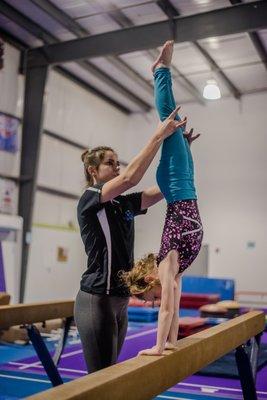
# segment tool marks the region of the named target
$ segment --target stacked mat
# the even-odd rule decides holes
[[[150,307],[128,307],[128,319],[129,321],[140,322],[152,322],[157,321],[158,317],[159,307],[152,308]]]

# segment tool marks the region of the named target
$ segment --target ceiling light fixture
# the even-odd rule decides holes
[[[212,100],[216,100],[220,98],[221,98],[221,93],[216,81],[213,79],[209,79],[211,80],[207,80],[207,82],[203,90],[203,96],[205,99]]]

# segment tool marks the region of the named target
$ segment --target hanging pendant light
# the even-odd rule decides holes
[[[203,90],[203,97],[206,99],[211,100],[215,100],[221,98],[221,93],[216,81],[213,79],[209,79],[211,80],[207,80],[207,82]]]

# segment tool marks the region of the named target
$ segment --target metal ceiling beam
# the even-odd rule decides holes
[[[91,34],[89,30],[84,28],[77,22],[50,1],[48,0],[29,0],[34,4],[44,11],[63,26],[79,38],[87,36]],[[139,74],[135,71],[127,64],[122,60],[118,57],[114,56],[108,58],[108,61],[123,73],[132,79],[144,89],[148,91],[149,94],[153,95],[153,86],[148,82]],[[112,17],[116,20],[116,11],[114,15],[112,10],[110,13]],[[127,17],[124,18],[127,20]]]
[[[161,9],[169,19],[174,19],[172,18],[180,16],[180,12],[178,12],[178,11],[169,0],[157,0],[156,3]]]
[[[266,69],[267,69],[267,52],[265,47],[258,33],[256,32],[248,32],[249,36],[256,50]],[[230,3],[235,6],[238,4],[242,4],[242,0],[230,0]]]
[[[181,78],[180,82],[181,86],[193,96],[199,104],[205,105],[203,98],[196,88],[177,68],[173,66],[173,69],[177,75]],[[114,9],[107,14],[118,23],[122,28],[129,27],[133,26],[133,22],[126,16],[124,14],[120,9]],[[163,11],[167,10],[169,6],[173,7],[169,1],[170,0],[160,0],[156,2],[163,10]],[[151,60],[153,63],[159,54],[159,51],[155,49],[156,50],[147,50],[146,54]],[[170,11],[174,13],[174,8]],[[169,18],[169,13],[167,15]]]
[[[8,18],[26,30],[34,36],[48,43],[54,43],[58,41],[54,36],[40,28],[40,26],[31,20],[3,1],[0,4],[0,11]],[[69,79],[76,83],[80,85],[87,90],[95,94],[113,106],[119,109],[122,113],[130,114],[130,110],[119,103],[115,100],[112,99],[92,86],[88,83],[77,77],[70,72],[66,69],[62,67],[56,67],[55,69]],[[7,33],[5,34],[9,36],[13,36]],[[18,44],[22,42],[18,40]],[[26,47],[29,48],[29,46],[25,44]]]
[[[193,44],[196,49],[200,52],[207,62],[212,69],[212,70],[216,70],[217,73],[223,81],[224,83],[235,98],[238,99],[241,97],[241,93],[238,89],[225,74],[221,69],[219,66],[206,50],[196,41],[194,41]],[[179,10],[176,9],[169,0],[158,0],[157,3],[169,18],[174,18],[179,16],[180,15]]]
[[[114,89],[119,94],[131,101],[139,107],[145,112],[149,111],[151,108],[151,106],[132,92],[127,89],[117,81],[114,79],[109,75],[103,71],[99,70],[95,65],[85,60],[84,60],[77,61],[78,66],[79,65],[85,70],[92,74],[97,78],[108,85],[110,87]]]
[[[209,54],[198,42],[194,42],[193,44],[204,57],[211,67],[220,77],[233,96],[237,99],[241,99],[240,98],[242,94],[239,90],[231,81],[221,69],[219,66],[215,61]]]
[[[55,66],[53,69],[63,76],[70,80],[87,91],[94,94],[112,106],[116,108],[123,113],[128,115],[131,113],[129,109],[107,96],[91,85],[69,71],[63,67],[59,66]],[[14,36],[8,32],[0,28],[0,34],[3,39],[15,47],[22,52],[20,56],[23,56],[25,51],[29,49],[29,46],[24,42],[18,39]],[[21,74],[23,72],[22,64],[24,66],[25,61],[21,61],[21,65],[19,69]],[[25,56],[21,59],[25,60]]]
[[[123,28],[130,27],[134,25],[132,21],[120,9],[111,2],[112,6],[113,6],[112,10],[107,11],[107,15],[111,17],[119,26]]]
[[[193,85],[191,81],[174,66],[172,64],[172,69],[174,72],[180,79],[179,83],[186,91],[190,93],[199,104],[204,105],[206,104],[202,96],[199,92],[197,88]],[[154,61],[158,56],[160,51],[156,50],[149,50],[148,52],[148,56]]]
[[[134,70],[129,67],[129,65],[120,58],[115,56],[107,56],[106,58],[110,63],[116,67],[119,67],[123,72],[123,68],[126,68],[128,71],[128,76],[130,77],[132,73],[132,77],[137,83],[139,82],[143,88],[145,88],[152,97],[154,96],[154,87],[139,74]],[[133,26],[133,24],[131,20],[119,9],[114,6],[113,10],[112,10],[106,13],[122,28],[124,28]]]
[[[131,114],[131,111],[120,103],[113,99],[109,97],[87,82],[75,75],[71,72],[65,68],[60,66],[57,66],[53,69],[62,75],[87,91],[95,95],[103,100],[107,103],[114,107],[121,112],[127,115]]]
[[[250,38],[253,43],[253,44],[257,51],[259,56],[263,63],[266,69],[267,69],[267,52],[258,33],[256,32],[252,32],[250,33],[249,34]]]
[[[180,85],[190,93],[193,97],[197,99],[197,100],[200,104],[205,105],[205,102],[202,95],[200,94],[198,90],[192,83],[179,69],[174,66],[172,66],[172,68],[177,75],[181,78],[180,81]],[[180,15],[179,11],[177,10],[169,0],[157,0],[157,4],[169,19],[172,24],[173,24],[173,20],[175,17],[179,17]],[[158,55],[158,51],[154,56],[152,51],[149,51],[149,54],[154,57]],[[175,32],[175,27],[174,24],[173,28]]]
[[[123,60],[119,57],[111,56],[107,56],[106,58],[108,62],[118,69],[123,73],[124,73],[136,83],[138,83],[141,87],[147,91],[147,93],[153,97],[153,86],[137,72],[131,68],[129,70],[129,65]]]
[[[57,38],[50,33],[44,30],[41,26],[37,24],[27,17],[22,14],[18,11],[2,0],[0,3],[0,10],[6,17],[10,19],[21,27],[26,30],[34,36],[40,39],[49,45],[54,44],[60,44]],[[89,62],[84,60],[85,61],[78,61],[78,64],[84,69],[93,74],[97,74],[98,79],[115,89],[117,93],[121,94],[134,103],[143,110],[147,111],[151,109],[150,105],[135,95],[114,79],[104,72],[100,70],[93,64]],[[113,105],[119,104],[116,100]],[[27,54],[30,54],[31,50],[29,50]]]
[[[263,0],[226,8],[213,10],[208,12],[184,17],[176,17],[173,21],[175,28],[175,36],[173,35],[174,31],[169,21],[156,22],[156,23],[128,28],[88,37],[33,49],[29,52],[30,62],[31,65],[39,65],[56,64],[91,57],[97,57],[121,54],[158,47],[166,40],[174,38],[175,42],[195,41],[209,37],[233,34],[265,28],[267,25],[267,0]]]
[[[4,30],[1,26],[0,29],[0,35],[4,41],[8,42],[8,43],[16,48],[20,51],[22,52],[26,50],[28,47],[24,42],[18,39],[13,35]]]
[[[91,32],[89,32],[66,14],[63,12],[51,2],[48,0],[30,0],[31,2],[44,11],[54,19],[60,23],[60,24],[79,37],[89,36],[87,35]]]
[[[40,27],[41,26],[35,23],[30,19],[22,14],[3,0],[1,1],[0,2],[0,12],[4,15],[9,19],[30,33],[34,36],[40,39],[45,43],[52,44],[50,43],[55,43],[55,40],[51,40],[51,35]]]

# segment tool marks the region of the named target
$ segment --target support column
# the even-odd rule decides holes
[[[21,180],[19,190],[19,207],[18,211],[19,215],[23,217],[23,236],[22,257],[19,302],[23,302],[24,297],[29,249],[31,240],[31,235],[33,208],[37,179],[37,175],[39,160],[43,115],[43,99],[48,70],[48,66],[34,67],[29,67],[26,63],[25,91],[24,94],[24,107],[22,135],[21,156],[20,172]]]

